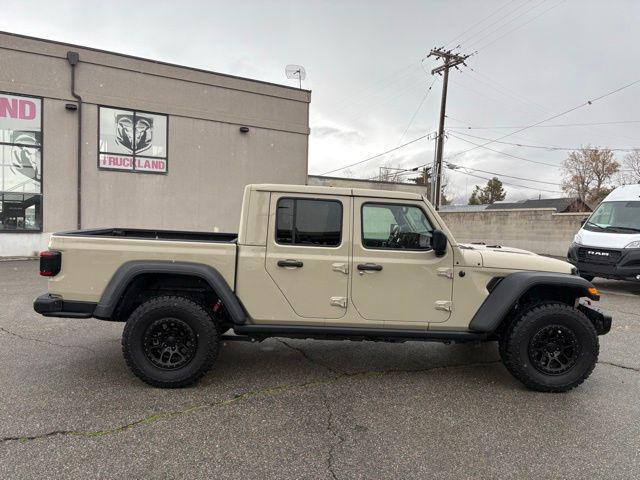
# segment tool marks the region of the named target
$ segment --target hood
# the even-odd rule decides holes
[[[483,267],[525,271],[538,271],[560,273],[571,273],[573,266],[567,262],[548,257],[542,256],[526,250],[498,245],[466,244],[459,244],[460,248],[474,250],[479,252],[482,258]]]
[[[609,232],[593,231],[582,228],[574,238],[574,242],[581,245],[586,246],[603,248],[622,249],[626,247],[629,243],[636,241],[640,241],[640,233],[625,233]]]

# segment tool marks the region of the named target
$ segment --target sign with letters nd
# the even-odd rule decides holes
[[[0,93],[0,131],[24,131],[39,132],[41,127],[41,100],[37,98],[27,97]]]

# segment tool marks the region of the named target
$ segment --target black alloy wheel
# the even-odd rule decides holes
[[[143,339],[143,347],[145,354],[151,363],[160,369],[171,370],[183,367],[191,361],[195,355],[197,348],[197,338],[194,331],[188,324],[181,320],[176,318],[162,318],[153,322],[146,330]]]
[[[580,346],[575,333],[570,329],[562,325],[548,325],[539,330],[532,338],[529,347],[529,358],[536,369],[545,374],[554,375],[558,375],[567,372],[575,365],[580,353]]]
[[[592,322],[579,310],[571,305],[554,301],[542,301],[528,307],[524,307],[513,317],[499,339],[499,348],[501,357],[506,368],[521,382],[530,389],[545,392],[565,392],[581,384],[592,372],[598,360],[599,344],[597,332]]]
[[[122,344],[123,354],[126,362],[135,375],[152,386],[166,388],[179,388],[194,384],[211,369],[218,353],[220,343],[216,323],[206,308],[194,299],[175,295],[168,295],[148,299],[136,308],[128,318],[123,331]]]

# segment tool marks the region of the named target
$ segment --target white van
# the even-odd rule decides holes
[[[620,186],[610,193],[590,216],[583,222],[583,226],[576,235],[567,255],[568,261],[577,267],[580,275],[588,280],[598,277],[621,279],[633,279],[640,280],[640,184]]]

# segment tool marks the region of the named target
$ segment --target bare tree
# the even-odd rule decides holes
[[[623,162],[626,171],[623,174],[622,179],[622,183],[629,184],[636,183],[640,183],[640,150],[634,150],[626,155]]]
[[[581,149],[570,153],[563,164],[563,173],[562,190],[568,194],[576,196],[588,204],[598,204],[612,189],[612,182],[620,167],[619,163],[615,160],[613,152],[607,148],[592,148],[587,145]]]
[[[342,171],[342,175],[341,176],[345,178],[354,178],[354,174],[352,170],[348,168],[347,168]]]
[[[424,167],[416,172],[420,175],[419,176],[408,179],[418,185],[424,185],[427,189],[426,194],[428,198],[431,198],[432,180],[431,167]],[[452,197],[450,193],[449,177],[446,172],[442,172],[441,183],[441,205],[449,205],[452,201]]]

